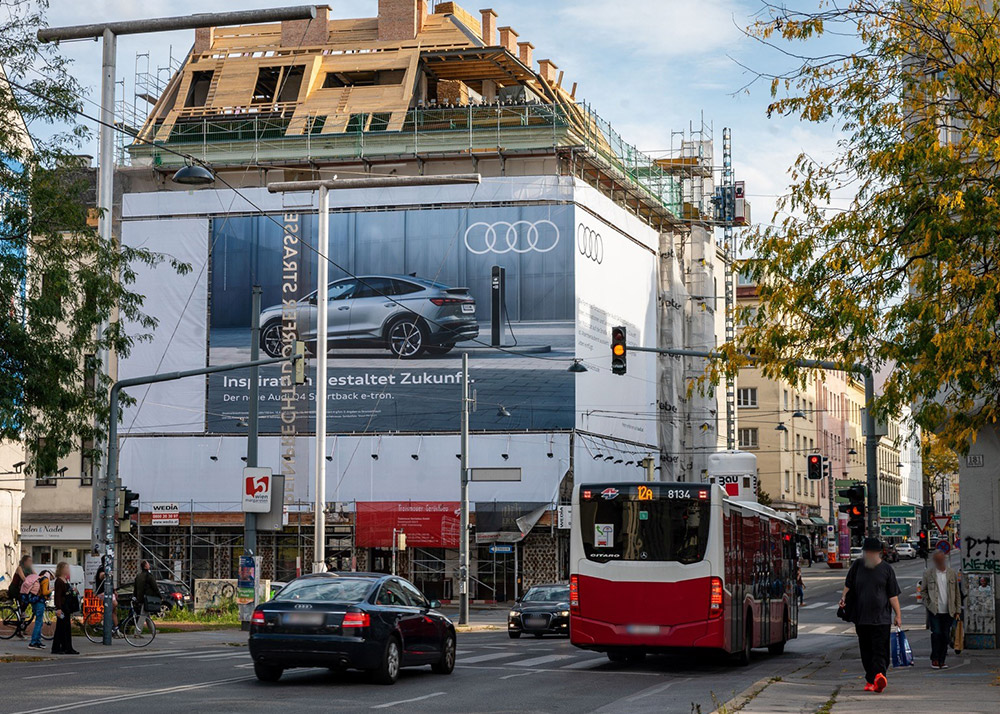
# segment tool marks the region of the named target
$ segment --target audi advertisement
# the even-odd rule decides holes
[[[306,343],[306,386],[295,388],[287,364],[260,368],[260,432],[313,431],[315,360],[328,360],[328,432],[429,432],[458,430],[462,354],[468,354],[477,403],[470,422],[474,430],[568,430],[576,425],[576,375],[567,369],[576,356],[581,337],[578,330],[577,266],[580,261],[600,270],[606,254],[605,237],[570,204],[548,204],[487,207],[393,210],[347,210],[331,214],[329,228],[327,299],[327,355],[317,355],[318,317],[317,252],[318,216],[311,212],[214,218],[210,228],[209,363],[215,365],[249,360],[254,285],[260,285],[260,357],[287,355],[297,340]],[[243,433],[248,415],[249,374],[236,371],[211,375],[208,380],[205,427],[212,433]]]

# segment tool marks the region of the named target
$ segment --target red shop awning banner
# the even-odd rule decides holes
[[[393,530],[405,532],[407,547],[431,547],[458,548],[460,527],[460,502],[425,502],[410,501],[406,502],[356,502],[356,546],[362,547],[388,548],[392,546]]]

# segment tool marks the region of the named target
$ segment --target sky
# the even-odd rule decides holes
[[[763,10],[761,0],[481,0],[475,3],[468,0],[459,4],[476,17],[481,6],[490,6],[498,13],[498,26],[511,26],[520,34],[519,40],[533,42],[535,60],[550,58],[565,72],[564,87],[577,83],[577,99],[588,101],[627,141],[652,154],[680,144],[676,133],[704,123],[712,127],[716,144],[716,164],[721,164],[722,128],[731,128],[736,179],[745,181],[754,222],[770,222],[777,197],[787,192],[789,167],[803,150],[820,159],[833,155],[837,137],[835,126],[804,123],[793,117],[768,118],[769,82],[763,81],[745,87],[754,77],[745,67],[758,71],[788,70],[789,57],[746,36],[742,30]],[[151,13],[173,15],[302,4],[303,0],[175,0],[156,4],[134,0],[50,0],[49,24],[55,26],[150,17]],[[129,97],[138,53],[149,52],[149,67],[166,66],[170,57],[183,58],[193,42],[194,31],[120,37],[118,47],[118,77],[126,79]],[[91,90],[90,98],[97,100],[101,55],[100,43],[86,41],[62,44],[63,51],[76,62],[76,76]],[[373,17],[377,14],[377,0],[328,1],[332,18]],[[814,9],[819,0],[791,0],[787,5]],[[96,155],[96,140],[90,150]]]

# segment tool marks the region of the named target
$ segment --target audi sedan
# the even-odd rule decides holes
[[[534,585],[515,605],[508,614],[508,633],[510,638],[517,639],[522,633],[533,634],[537,639],[546,634],[555,634],[569,636],[569,589],[566,584]]]
[[[252,614],[249,647],[257,679],[267,682],[277,682],[286,669],[301,667],[324,667],[332,670],[357,669],[369,672],[376,681],[383,684],[394,684],[402,667],[429,665],[435,673],[450,674],[455,667],[456,635],[452,622],[438,611],[439,602],[427,600],[414,585],[399,577],[380,574],[350,573],[319,573],[302,576],[290,582],[270,601],[259,605]]]
[[[370,276],[338,280],[328,285],[328,346],[383,347],[397,357],[407,359],[427,354],[439,357],[452,350],[457,342],[474,339],[479,335],[475,301],[466,287],[452,287],[419,277],[394,275]],[[264,309],[260,316],[260,347],[269,357],[281,356],[286,336],[283,331],[283,305],[277,304]],[[315,353],[317,334],[317,290],[295,303],[295,315],[299,338]]]

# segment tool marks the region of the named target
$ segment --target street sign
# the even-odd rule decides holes
[[[951,548],[950,544],[945,540],[941,540],[936,544],[936,549],[946,554],[950,552]]]
[[[469,468],[469,481],[521,481],[521,467],[494,467],[492,468]]]
[[[951,516],[934,516],[932,520],[937,528],[942,533],[946,531],[949,525],[951,520]]]
[[[881,535],[886,536],[891,536],[910,537],[910,524],[882,524],[880,528]]]
[[[570,529],[571,525],[571,516],[572,506],[560,505],[557,511],[557,529]]]
[[[489,546],[489,552],[492,554],[508,554],[513,553],[514,549],[513,545],[494,544],[494,545]]]
[[[915,507],[912,505],[880,505],[880,517],[884,519],[887,518],[915,518]]]
[[[243,484],[242,511],[246,513],[268,513],[271,509],[272,477],[272,470],[268,467],[244,467],[243,472]]]

